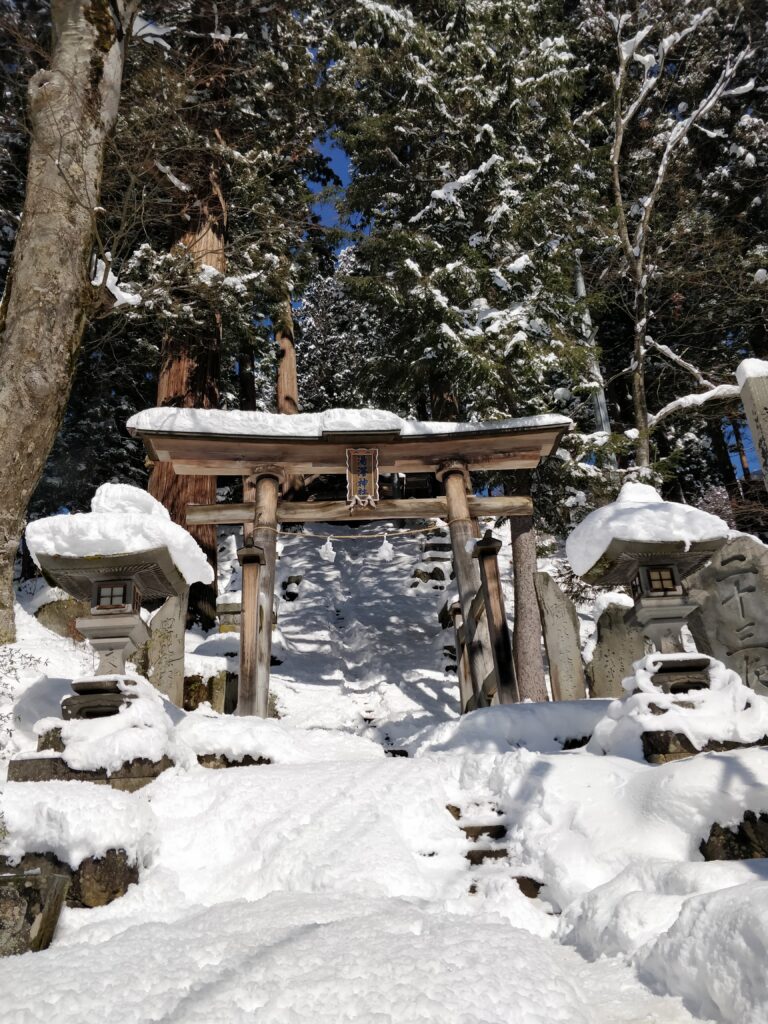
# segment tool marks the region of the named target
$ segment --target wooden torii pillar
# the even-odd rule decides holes
[[[285,477],[283,467],[274,465],[257,466],[245,482],[255,505],[252,519],[244,523],[244,546],[238,553],[243,572],[240,653],[240,668],[236,715],[256,715],[264,718],[268,717],[268,706],[271,653],[272,619],[275,587],[278,490]]]

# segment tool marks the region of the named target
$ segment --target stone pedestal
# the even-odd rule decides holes
[[[83,617],[76,620],[77,629],[90,643],[99,656],[99,661],[94,675],[123,675],[126,669],[126,658],[146,642],[149,635],[146,625],[138,614],[120,613],[105,615],[92,615]]]

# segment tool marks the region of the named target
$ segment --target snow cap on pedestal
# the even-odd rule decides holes
[[[147,492],[127,484],[104,484],[96,491],[91,504],[92,512],[48,517],[29,523],[26,530],[26,541],[33,558],[39,566],[39,556],[53,556],[75,558],[140,553],[166,547],[172,561],[188,585],[196,582],[209,583],[213,580],[213,571],[201,548],[186,530],[171,521],[168,511]]]
[[[571,532],[566,543],[566,553],[575,575],[593,577],[598,575],[599,565],[613,543],[678,545],[681,551],[689,551],[694,544],[723,540],[729,533],[729,526],[718,517],[691,506],[675,502],[664,501],[653,486],[640,483],[625,483],[615,501],[592,512]]]

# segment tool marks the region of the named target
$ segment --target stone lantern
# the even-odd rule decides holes
[[[188,585],[174,563],[166,546],[135,553],[78,557],[44,554],[37,555],[41,569],[48,583],[59,587],[78,600],[90,602],[90,614],[76,619],[76,627],[89,641],[100,657],[93,678],[83,678],[72,683],[76,695],[61,702],[63,718],[91,718],[116,713],[126,698],[117,685],[126,670],[126,659],[148,641],[149,631],[140,614],[141,602],[171,597],[186,598]]]
[[[708,685],[709,657],[695,652],[684,654],[681,632],[687,618],[699,605],[687,594],[684,579],[709,561],[725,542],[729,527],[719,518],[694,507],[663,501],[654,488],[643,484],[625,484],[616,502],[596,510],[574,529],[567,542],[567,554],[575,572],[589,584],[602,587],[627,586],[635,603],[624,616],[628,624],[640,627],[646,639],[662,657],[654,680],[665,689],[673,691]]]

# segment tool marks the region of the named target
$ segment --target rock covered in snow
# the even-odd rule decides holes
[[[0,854],[14,860],[20,859],[26,852],[51,853],[75,870],[88,857],[103,857],[109,849],[123,849],[130,864],[142,863],[154,849],[155,820],[147,802],[135,799],[133,795],[115,790],[108,786],[82,782],[76,782],[7,783],[0,794],[0,809],[7,833],[0,841]]]
[[[29,523],[26,530],[26,542],[36,563],[40,555],[67,557],[105,556],[142,552],[166,546],[175,565],[188,584],[197,582],[210,583],[213,578],[213,571],[201,548],[186,530],[171,521],[167,510],[144,490],[125,484],[104,484],[95,492],[90,513],[80,513],[43,518]]]
[[[729,526],[718,517],[689,505],[664,501],[653,486],[640,483],[625,483],[615,501],[592,512],[572,531],[566,542],[566,554],[575,575],[584,576],[598,563],[614,540],[632,542],[683,543],[686,550],[694,543],[725,538],[729,535]]]
[[[763,697],[744,685],[738,675],[712,658],[709,669],[709,688],[688,691],[683,694],[669,694],[652,681],[663,655],[651,654],[634,664],[634,674],[624,680],[622,685],[629,696],[611,703],[602,719],[596,723],[588,748],[590,752],[616,755],[636,760],[644,760],[642,737],[644,733],[667,732],[684,736],[695,750],[703,750],[709,742],[747,744],[757,743],[768,735],[768,697]]]
[[[363,737],[328,730],[289,728],[277,720],[254,717],[235,717],[218,714],[207,707],[201,707],[184,716],[176,727],[175,738],[178,745],[198,755],[215,754],[224,756],[231,762],[241,761],[247,756],[257,759],[264,758],[276,764],[305,764],[328,760],[339,761],[363,761],[373,759],[381,759],[385,756],[382,746]]]

